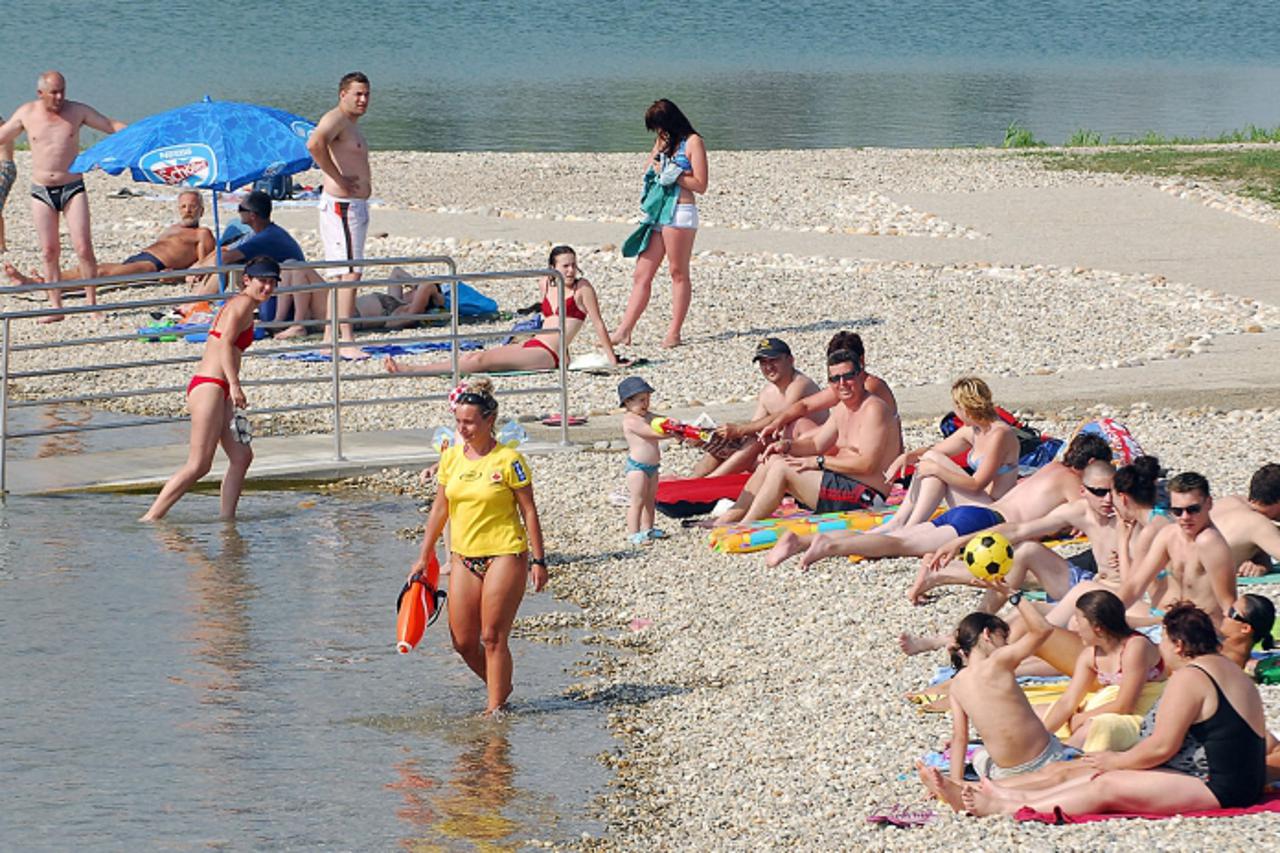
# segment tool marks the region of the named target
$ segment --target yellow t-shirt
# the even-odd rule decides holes
[[[530,468],[522,454],[504,445],[498,445],[484,457],[472,461],[465,456],[463,444],[454,444],[442,454],[437,476],[449,505],[451,549],[462,556],[477,557],[522,553],[528,549],[527,535],[516,503],[514,490],[531,486]]]

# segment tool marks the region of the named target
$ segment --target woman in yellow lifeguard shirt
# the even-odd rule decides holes
[[[450,630],[455,650],[488,687],[487,716],[502,707],[512,692],[512,660],[508,642],[510,631],[526,585],[526,575],[531,573],[535,591],[541,591],[548,579],[540,525],[533,497],[531,476],[527,462],[520,452],[497,443],[494,430],[498,406],[489,381],[473,380],[455,400],[456,433],[461,442],[443,451],[439,467],[437,494],[427,521],[421,554],[411,573],[422,570],[446,524],[450,522],[452,559],[447,603]]]

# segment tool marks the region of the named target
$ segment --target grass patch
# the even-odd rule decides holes
[[[1046,143],[1035,138],[1034,133],[1029,129],[1016,120],[1010,122],[1006,129],[1002,147],[1007,149],[1015,148],[1045,147]]]
[[[1036,152],[1026,155],[1039,158],[1046,167],[1054,169],[1168,177],[1186,177],[1211,183],[1222,189],[1263,201],[1280,208],[1280,149],[1223,150],[1193,151],[1168,146],[1133,150],[1123,147],[1086,153],[1065,151]]]

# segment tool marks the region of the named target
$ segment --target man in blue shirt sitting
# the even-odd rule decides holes
[[[240,221],[250,229],[252,234],[233,247],[222,249],[222,263],[226,265],[242,263],[245,259],[257,256],[267,256],[280,263],[291,260],[304,261],[305,257],[299,245],[286,230],[271,221],[272,200],[266,192],[255,190],[247,195],[239,204]],[[197,285],[196,292],[201,295],[216,294],[219,289],[217,275],[209,275],[202,278],[196,277],[190,280]],[[218,261],[215,251],[201,259],[194,267],[212,266]]]

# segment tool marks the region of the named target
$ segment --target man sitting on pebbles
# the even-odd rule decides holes
[[[717,428],[707,451],[694,467],[693,476],[720,476],[754,469],[763,447],[756,435],[779,414],[792,405],[819,392],[818,384],[795,368],[795,361],[790,347],[778,337],[766,337],[758,341],[753,358],[767,382],[759,394],[756,408],[749,422],[741,424],[729,423]],[[790,438],[807,434],[827,422],[828,410],[821,410],[809,416],[800,418],[788,424],[784,436]],[[724,448],[724,452],[717,452],[717,448]]]
[[[152,244],[118,264],[98,264],[97,275],[104,277],[111,276],[148,274],[168,270],[181,270],[190,268],[202,257],[214,250],[214,238],[210,230],[199,225],[205,209],[199,191],[187,190],[179,194],[177,201],[178,222],[167,227]],[[10,264],[5,264],[4,272],[13,283],[19,285],[45,282],[41,276],[24,274]],[[62,269],[60,279],[64,281],[80,278],[80,268],[74,267]]]
[[[1280,518],[1280,464],[1269,463],[1257,470],[1251,478],[1247,497],[1225,496],[1214,501],[1211,515],[1212,521],[1226,540],[1231,550],[1232,560],[1240,576],[1260,576],[1271,572],[1270,561],[1280,561],[1280,530],[1276,523]]]
[[[770,444],[763,452],[765,463],[758,467],[732,508],[707,524],[711,526],[763,518],[774,512],[787,492],[818,513],[868,509],[882,503],[890,488],[882,474],[899,451],[897,416],[883,399],[868,392],[861,360],[847,349],[828,355],[828,382],[837,389],[839,402],[826,423],[815,432],[803,438],[784,438]]]

